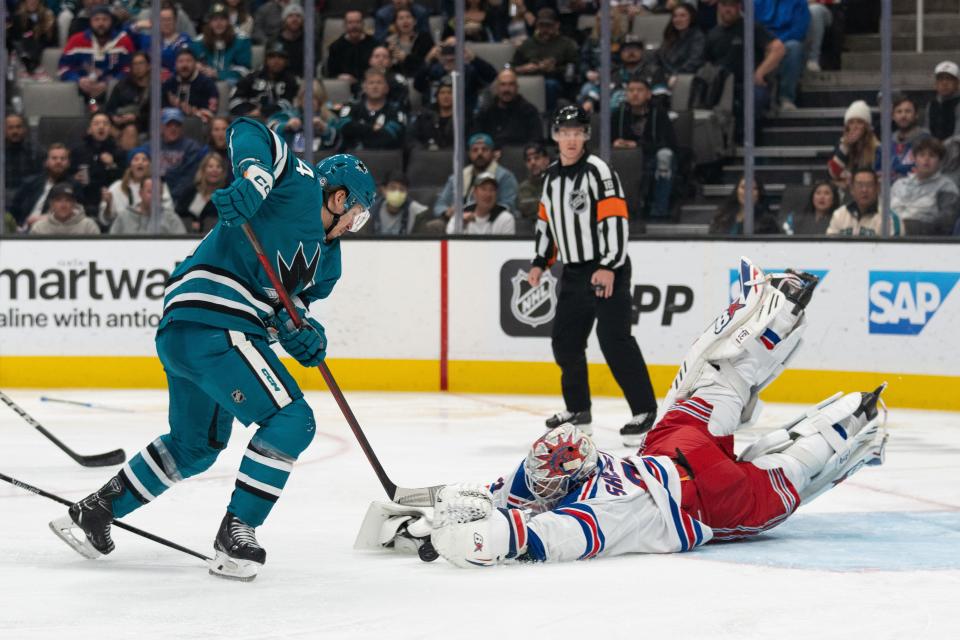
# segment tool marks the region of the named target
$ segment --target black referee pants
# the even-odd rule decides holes
[[[555,360],[562,370],[561,380],[563,397],[568,411],[584,411],[591,407],[586,354],[587,340],[596,319],[598,338],[603,355],[615,379],[622,390],[633,415],[656,410],[656,401],[645,362],[638,344],[631,334],[631,296],[630,292],[631,266],[629,258],[624,265],[615,271],[613,295],[609,298],[598,298],[589,282],[597,267],[595,262],[564,265],[560,286],[558,306],[552,332],[552,346]]]

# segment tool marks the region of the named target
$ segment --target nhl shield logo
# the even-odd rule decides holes
[[[543,271],[538,287],[531,287],[527,281],[528,271],[518,268],[516,275],[511,279],[512,289],[510,308],[514,317],[520,322],[534,328],[550,322],[554,317],[556,310],[557,297],[556,292],[557,279],[548,271]]]
[[[245,401],[245,396],[240,389],[235,389],[231,394],[232,399],[235,403],[240,404]]]
[[[556,265],[544,271],[537,287],[531,287],[526,280],[531,267],[529,259],[509,259],[502,264],[499,271],[499,311],[500,327],[506,335],[514,337],[529,337],[548,338],[552,332],[552,323],[555,317],[561,283],[562,265]]]
[[[587,193],[583,190],[573,190],[568,197],[568,205],[574,213],[579,215],[586,213],[588,206],[588,200]]]

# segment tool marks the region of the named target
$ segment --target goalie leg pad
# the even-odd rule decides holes
[[[813,415],[807,415],[797,423],[769,434],[744,451],[740,460],[751,461],[761,469],[782,468],[804,502],[809,502],[829,488],[841,482],[865,465],[879,465],[883,462],[887,437],[876,408],[883,386],[872,393],[852,393],[842,397],[827,399]]]
[[[766,276],[746,258],[742,258],[740,270],[741,296],[728,307],[693,345],[684,360],[662,405],[663,413],[671,408],[675,402],[698,395],[718,408],[718,415],[710,421],[710,432],[718,436],[730,435],[742,426],[751,423],[758,411],[758,393],[776,379],[799,348],[805,327],[804,309],[817,279],[806,275],[781,274]]]

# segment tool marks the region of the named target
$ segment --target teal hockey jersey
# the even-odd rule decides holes
[[[327,242],[321,216],[322,188],[313,168],[290,152],[285,142],[261,123],[247,118],[238,118],[227,131],[230,159],[236,176],[242,175],[241,165],[246,166],[252,158],[273,174],[274,185],[249,223],[287,291],[299,307],[305,308],[314,300],[328,297],[341,274],[340,240]],[[178,265],[167,282],[160,330],[173,321],[182,320],[264,336],[272,316],[282,306],[241,227],[229,227],[219,222],[185,261]]]

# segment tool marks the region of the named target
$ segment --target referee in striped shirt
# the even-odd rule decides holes
[[[552,137],[559,147],[559,159],[546,170],[535,233],[535,257],[527,279],[531,286],[538,286],[544,270],[560,258],[564,265],[552,335],[552,346],[555,359],[561,370],[561,385],[566,408],[545,421],[548,429],[570,421],[590,434],[591,408],[586,355],[587,340],[596,319],[599,343],[604,356],[630,407],[633,417],[620,431],[626,446],[637,446],[641,436],[653,426],[656,413],[656,401],[642,353],[631,333],[631,264],[627,254],[628,216],[624,194],[618,175],[600,158],[589,153],[585,148],[590,136],[590,118],[579,106],[567,106],[558,111],[553,122]]]

